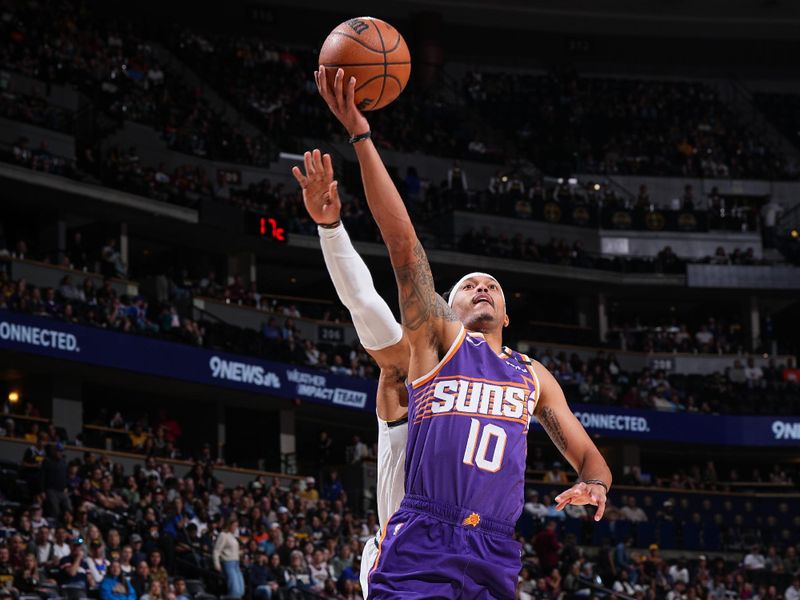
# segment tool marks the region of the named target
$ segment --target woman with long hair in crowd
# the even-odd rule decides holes
[[[227,584],[227,595],[236,598],[241,598],[244,594],[244,582],[240,566],[239,542],[237,538],[238,522],[235,516],[231,516],[218,536],[213,551],[213,560],[216,570],[224,573]]]

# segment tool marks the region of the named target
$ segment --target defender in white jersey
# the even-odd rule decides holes
[[[310,216],[317,224],[325,263],[340,299],[350,312],[360,342],[381,368],[376,402],[379,434],[378,441],[377,485],[376,492],[379,524],[382,528],[392,514],[397,510],[404,495],[406,445],[408,437],[408,397],[405,383],[410,356],[408,341],[385,301],[378,295],[366,265],[355,250],[340,220],[340,202],[329,155],[321,156],[319,150],[305,154],[305,175],[295,166],[293,173],[303,189],[304,204]],[[378,534],[365,543],[361,561],[360,581],[364,597],[368,595],[368,575],[378,555]]]

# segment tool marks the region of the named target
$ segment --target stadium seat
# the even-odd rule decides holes
[[[62,594],[63,592],[65,600],[82,600],[88,597],[86,589],[83,586],[66,584],[66,585],[61,586]]]
[[[689,523],[686,523],[683,528],[683,547],[688,550],[700,550],[702,547],[702,530],[701,530]]]
[[[205,585],[201,580],[197,579],[186,579],[185,582],[190,595],[196,598],[205,593]]]
[[[655,526],[653,522],[647,521],[648,522],[639,523],[636,528],[636,542],[639,547],[647,547],[656,540],[655,531]]]
[[[663,521],[657,524],[657,531],[658,535],[657,537],[658,543],[661,548],[670,549],[675,547],[675,527],[673,522]]]

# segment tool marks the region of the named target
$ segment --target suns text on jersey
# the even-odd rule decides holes
[[[528,420],[533,411],[534,393],[523,385],[502,385],[481,381],[476,381],[458,378],[436,380],[419,407],[418,416],[431,416],[454,412],[466,414],[485,415],[491,417],[502,417],[524,421]]]

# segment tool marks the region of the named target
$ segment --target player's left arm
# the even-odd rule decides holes
[[[602,518],[605,508],[607,492],[612,482],[612,475],[604,458],[569,407],[562,389],[558,382],[544,365],[534,360],[534,369],[539,381],[540,391],[535,416],[563,456],[578,473],[579,482],[556,497],[557,509],[561,510],[568,504],[584,505],[589,504],[596,506],[595,521]],[[601,481],[605,486],[595,483],[590,481]]]

